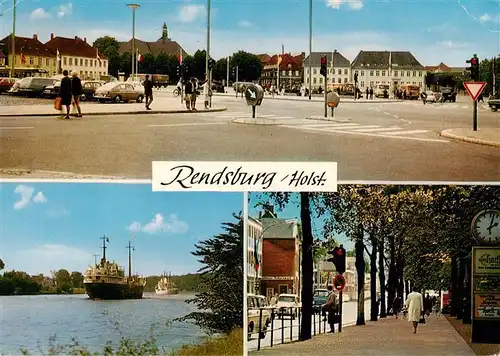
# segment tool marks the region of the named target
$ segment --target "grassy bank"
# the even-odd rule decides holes
[[[180,356],[197,355],[201,356],[224,355],[243,355],[243,333],[242,329],[237,329],[229,334],[216,338],[207,339],[199,345],[187,345],[182,347],[176,351],[171,353],[171,356]]]

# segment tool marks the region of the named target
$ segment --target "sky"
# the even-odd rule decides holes
[[[481,58],[490,58],[500,53],[500,0],[313,0],[313,51],[328,52],[336,49],[352,61],[360,50],[378,50],[411,51],[423,65],[436,65],[443,62],[450,66],[466,66],[465,61],[475,53]],[[210,54],[217,59],[239,50],[255,53],[280,53],[283,44],[285,52],[300,53],[309,51],[309,0],[211,0],[211,35]],[[18,0],[17,20],[18,26],[17,35],[32,36],[35,32],[44,43],[52,34],[69,37],[85,37],[91,42],[100,36],[109,35],[123,41],[132,38],[132,10],[126,7],[127,1],[105,0],[75,0],[71,1],[41,0]],[[207,41],[207,0],[139,0],[140,8],[136,10],[136,37],[146,41],[155,41],[160,38],[162,25],[165,21],[169,28],[169,37],[178,42],[191,55],[198,49],[205,49]],[[12,0],[0,0],[0,13],[4,14],[0,19],[0,37],[6,37],[12,30]]]
[[[221,222],[235,222],[232,214],[243,210],[243,197],[242,193],[166,192],[151,192],[151,184],[29,183],[4,183],[0,184],[0,258],[4,261],[6,270],[20,270],[32,274],[42,273],[50,276],[50,271],[64,268],[70,271],[79,271],[83,273],[90,263],[94,263],[94,254],[102,255],[102,235],[109,236],[109,247],[106,252],[108,258],[128,268],[128,252],[126,247],[130,239],[135,247],[133,254],[133,271],[143,275],[158,275],[168,270],[174,275],[196,272],[201,266],[192,252],[196,243],[222,232]]]
[[[275,204],[274,210],[279,219],[297,219],[300,223],[300,198],[298,193],[292,193],[289,203],[281,211]],[[263,202],[270,201],[268,197],[265,193],[249,193],[249,215],[253,218],[258,218],[259,214],[263,209],[258,204]],[[324,217],[318,217],[314,212],[313,208],[312,225],[312,229],[314,238],[323,238],[323,231]],[[349,250],[353,249],[354,245],[344,234],[335,234],[336,241],[340,244],[343,244],[345,249]]]

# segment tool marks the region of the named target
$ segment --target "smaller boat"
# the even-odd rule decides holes
[[[174,282],[173,283],[170,273],[168,276],[165,272],[157,284],[155,288],[155,291],[157,295],[171,295],[178,294],[179,290],[176,286]]]

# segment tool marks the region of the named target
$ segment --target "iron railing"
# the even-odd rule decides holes
[[[298,340],[300,339],[302,320],[302,307],[265,307],[256,309],[259,313],[259,322],[256,329],[254,326],[253,330],[248,330],[248,341],[253,343],[252,336],[257,335],[257,345],[256,349],[260,351],[264,339],[268,344],[268,336],[270,336],[270,347],[276,344],[281,344]],[[326,316],[320,311],[319,314],[317,311],[312,313],[311,327],[312,325],[312,335],[316,335],[327,332],[328,325]],[[281,325],[276,325],[276,319],[281,320]],[[256,348],[249,344],[248,349],[254,349]],[[275,337],[278,331],[278,338]],[[293,322],[297,319],[297,323]],[[266,310],[269,314],[267,316]]]

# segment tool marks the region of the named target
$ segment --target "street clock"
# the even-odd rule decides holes
[[[473,235],[477,242],[481,244],[494,245],[500,245],[500,210],[494,209],[488,209],[478,213],[474,218],[471,225],[471,231]]]

